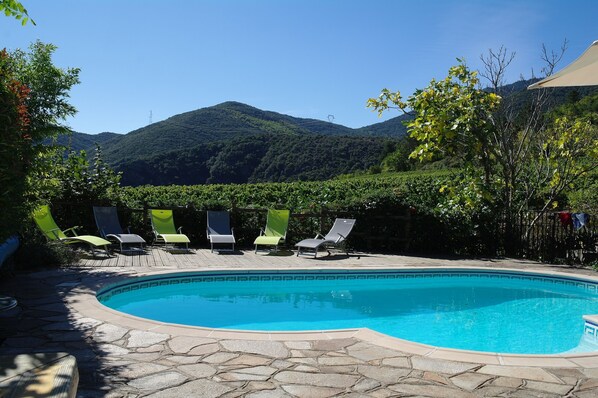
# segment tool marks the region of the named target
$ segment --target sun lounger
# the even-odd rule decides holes
[[[132,234],[128,227],[126,234],[121,225],[118,216],[116,207],[102,207],[94,206],[93,208],[94,216],[98,230],[103,238],[115,241],[119,244],[121,253],[125,251],[143,251],[146,242],[143,238],[136,234]],[[127,250],[123,249],[123,245],[128,245]]]
[[[320,248],[330,248],[334,247],[336,248],[343,247],[348,236],[353,228],[356,219],[343,219],[337,218],[334,223],[331,229],[326,236],[322,236],[319,234],[313,239],[306,239],[299,242],[294,246],[298,246],[297,256],[304,254],[305,250],[311,251],[313,250],[314,259],[317,255],[317,253]],[[313,253],[309,252],[307,253],[311,255]]]
[[[277,210],[269,209],[268,212],[266,225],[265,229],[261,230],[260,234],[254,242],[255,246],[255,252],[257,253],[259,245],[270,246],[274,246],[274,251],[276,251],[279,244],[284,242],[286,240],[286,236],[290,214],[290,210]]]
[[[162,243],[166,245],[173,245],[179,243],[184,243],[187,251],[188,249],[189,239],[186,235],[182,234],[182,227],[176,228],[174,223],[172,210],[150,209],[150,216],[156,243]]]
[[[20,238],[16,235],[15,235],[8,238],[7,240],[0,244],[0,271],[4,263],[10,256],[14,254],[19,247],[20,243]],[[18,304],[16,299],[10,296],[0,295],[0,314],[7,314],[11,310],[15,308]]]
[[[207,226],[206,235],[210,242],[212,252],[215,250],[213,246],[217,245],[216,251],[234,251],[235,240],[233,230],[230,226],[230,216],[228,211],[207,211]],[[222,245],[231,246],[230,248],[217,248]]]
[[[74,227],[64,230],[59,229],[52,216],[48,205],[43,205],[34,210],[33,215],[34,220],[49,241],[58,241],[67,244],[80,243],[84,243],[90,246],[93,255],[95,256],[95,248],[103,246],[107,254],[109,255],[108,247],[111,243],[103,238],[91,235],[77,235],[75,229],[79,227]],[[67,236],[65,233],[70,231],[74,236]]]

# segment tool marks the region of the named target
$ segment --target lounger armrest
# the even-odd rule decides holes
[[[317,233],[314,239],[324,238],[323,234],[322,236],[321,234],[322,233]]]
[[[182,234],[182,227],[179,227],[177,230],[178,233],[181,234]]]
[[[265,232],[263,228],[260,228],[260,236],[266,235],[265,234]]]
[[[232,234],[234,238],[234,227],[231,227],[231,236]]]
[[[129,226],[127,226],[126,230],[128,234],[131,234],[131,227]]]
[[[63,230],[63,233],[65,233],[65,236],[67,231],[73,231],[71,232],[75,235],[73,236],[78,236],[78,235],[76,231],[77,228],[80,228],[80,226],[73,226],[73,227]]]
[[[339,238],[337,238],[335,242],[336,243],[337,243],[341,240],[340,238],[342,238],[344,240],[346,240],[346,237],[343,235],[339,233],[336,234],[339,235]]]

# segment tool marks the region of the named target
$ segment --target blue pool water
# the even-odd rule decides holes
[[[319,330],[366,327],[391,336],[436,346],[490,352],[540,354],[552,354],[575,350],[595,350],[595,346],[580,345],[584,327],[583,315],[598,314],[598,286],[591,282],[509,272],[446,270],[429,271],[343,272],[213,273],[180,274],[141,279],[111,287],[99,293],[98,298],[104,305],[129,314],[164,322],[216,328],[273,331]]]

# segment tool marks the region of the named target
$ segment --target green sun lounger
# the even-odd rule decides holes
[[[174,222],[172,210],[150,209],[150,214],[152,227],[155,237],[155,243],[162,243],[166,245],[172,245],[180,243],[184,243],[187,250],[188,250],[189,239],[186,235],[182,234],[182,227],[176,228]]]
[[[66,244],[81,243],[89,244],[93,255],[95,256],[94,248],[103,246],[107,254],[109,255],[108,246],[112,243],[98,236],[88,235],[77,235],[75,229],[79,227],[74,227],[63,230],[59,228],[52,217],[50,209],[48,205],[42,205],[33,211],[33,217],[35,222],[49,241],[58,241]],[[70,231],[74,236],[67,236],[66,233]]]
[[[255,252],[257,253],[259,245],[268,246],[274,246],[274,251],[276,251],[279,244],[285,242],[290,214],[290,210],[278,210],[268,209],[266,228],[261,230],[260,234],[254,242],[255,246]]]

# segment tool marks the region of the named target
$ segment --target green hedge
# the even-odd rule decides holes
[[[373,175],[319,182],[270,183],[182,186],[155,186],[125,187],[107,203],[53,203],[54,213],[62,226],[81,225],[86,233],[96,233],[91,205],[118,205],[122,224],[151,241],[152,237],[147,208],[173,208],[176,223],[190,238],[194,246],[207,247],[205,210],[227,209],[232,211],[232,223],[240,247],[249,247],[265,223],[266,208],[289,208],[293,215],[290,222],[288,241],[290,246],[300,240],[328,230],[336,217],[357,218],[357,224],[349,242],[353,249],[380,252],[406,252],[425,254],[488,254],[497,240],[485,227],[493,224],[484,222],[476,215],[467,218],[439,216],[436,207],[444,199],[440,189],[453,176],[447,170]]]

